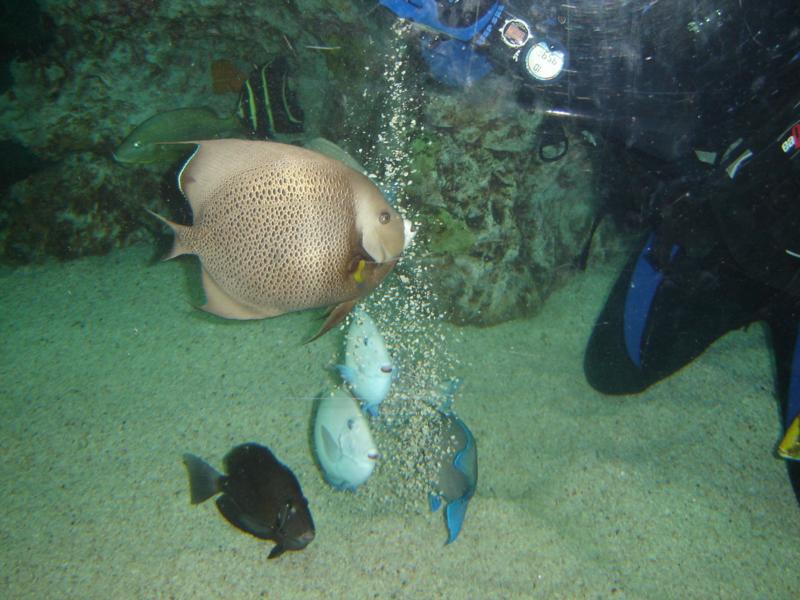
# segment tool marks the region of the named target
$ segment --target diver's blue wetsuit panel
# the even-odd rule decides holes
[[[797,325],[794,349],[792,358],[786,407],[784,414],[784,423],[787,428],[791,422],[800,415],[800,325]]]

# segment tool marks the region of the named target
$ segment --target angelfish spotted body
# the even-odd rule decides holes
[[[316,338],[339,322],[358,301],[376,287],[392,269],[405,246],[407,225],[367,177],[337,160],[304,148],[271,142],[225,139],[195,142],[199,147],[179,173],[179,185],[192,207],[193,226],[180,225],[159,217],[173,229],[176,241],[167,259],[183,254],[196,254],[201,260],[204,291],[208,302],[201,308],[218,316],[234,319],[260,319],[315,307],[334,307]]]

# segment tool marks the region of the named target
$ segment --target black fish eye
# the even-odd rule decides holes
[[[354,426],[355,422],[356,421],[352,418],[347,420],[347,425],[348,429],[352,430]]]
[[[379,218],[379,222],[382,224],[386,224],[390,222],[391,218],[391,216],[389,212],[383,211],[385,212],[380,213]]]

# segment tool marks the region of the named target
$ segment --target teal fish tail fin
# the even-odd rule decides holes
[[[191,504],[198,504],[208,499],[220,491],[220,486],[222,475],[212,467],[200,458],[194,455],[188,453],[183,455],[183,461],[188,473],[189,479]]]
[[[459,498],[447,504],[445,511],[445,518],[449,536],[446,545],[451,543],[456,540],[461,530],[466,513],[468,502],[468,498]]]
[[[194,252],[186,240],[187,234],[191,227],[175,223],[148,209],[144,209],[150,214],[162,222],[170,227],[174,234],[174,241],[172,249],[163,259],[165,261],[184,254],[190,254]]]

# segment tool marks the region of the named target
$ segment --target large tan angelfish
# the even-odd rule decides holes
[[[314,340],[340,321],[358,300],[375,288],[392,269],[405,245],[404,221],[367,177],[339,161],[300,147],[269,142],[223,139],[194,142],[199,146],[178,175],[179,186],[192,207],[193,226],[178,225],[156,215],[173,229],[176,241],[167,259],[190,252],[201,259],[203,284],[207,300],[203,310],[230,319],[259,319],[315,307],[334,307]]]

